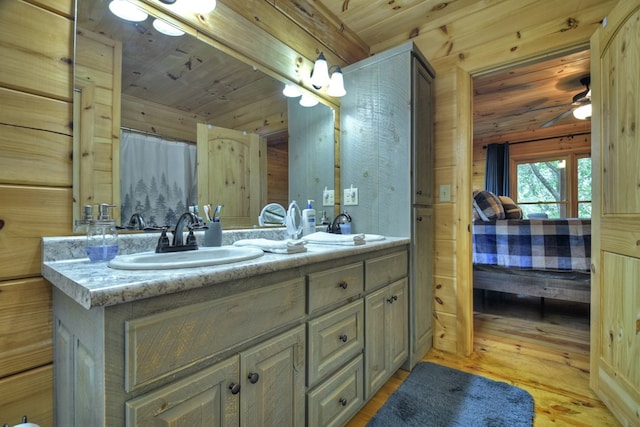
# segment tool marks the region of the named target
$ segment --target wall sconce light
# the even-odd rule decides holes
[[[336,65],[336,66],[329,67],[325,57],[322,52],[321,52],[315,62],[311,75],[311,83],[314,88],[318,90],[327,85],[330,85],[327,89],[327,93],[329,96],[340,97],[346,94],[343,77],[340,67]],[[330,76],[331,69],[333,71]]]
[[[302,95],[302,94],[298,88],[294,85],[290,84],[286,84],[285,87],[282,92],[284,96],[289,97],[298,97]]]
[[[109,8],[112,13],[118,17],[125,20],[133,22],[141,22],[147,19],[148,15],[147,13],[135,5],[126,0],[112,0],[109,4]]]

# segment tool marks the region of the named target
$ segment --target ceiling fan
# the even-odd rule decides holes
[[[558,116],[543,124],[540,128],[546,128],[554,124],[558,121],[566,117],[573,112],[584,106],[591,105],[590,77],[590,76],[581,78],[580,83],[585,86],[585,90],[575,95],[569,109]]]

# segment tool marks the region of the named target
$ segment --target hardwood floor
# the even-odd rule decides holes
[[[589,388],[589,310],[587,304],[569,303],[546,299],[542,308],[540,299],[513,295],[491,293],[486,300],[477,295],[475,299],[474,328],[474,351],[468,358],[433,350],[426,355],[425,360],[512,384],[527,390],[533,396],[535,403],[534,427],[551,426],[616,426],[620,425]],[[409,373],[400,369],[347,425],[351,427],[364,426]]]

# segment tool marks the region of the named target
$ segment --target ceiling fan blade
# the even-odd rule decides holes
[[[570,114],[572,113],[573,109],[570,109],[549,121],[540,126],[542,127],[540,128],[546,128],[554,124],[558,121],[566,117]]]

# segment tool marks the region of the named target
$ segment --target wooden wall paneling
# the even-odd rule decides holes
[[[0,231],[0,252],[4,254],[0,259],[0,280],[39,276],[41,269],[41,236],[67,235],[71,233],[72,217],[71,219],[72,194],[70,188],[55,188],[5,185],[0,185],[0,219],[4,220],[4,226]]]
[[[456,241],[456,232],[457,230],[455,226],[456,221],[455,214],[455,205],[451,203],[439,203],[434,205],[434,212],[437,219],[434,222],[434,235],[436,240],[447,240]]]
[[[70,170],[72,151],[72,138],[68,135],[43,131],[35,129],[0,124],[0,146],[2,146],[2,154],[0,158],[0,182],[10,184],[33,185],[45,185],[65,187],[72,187],[72,182]]]
[[[0,282],[0,378],[11,375],[52,362],[51,284],[42,278],[34,278]]]
[[[73,48],[73,22],[65,18],[22,1],[0,1],[0,24],[2,39],[0,46],[0,55],[3,59],[0,63],[0,86],[20,90],[69,102],[72,100],[71,84],[73,69],[71,52]],[[58,4],[64,9],[66,2],[59,0]]]
[[[434,184],[435,196],[437,203],[450,203],[456,199],[458,190],[456,187],[455,183],[452,182],[451,177],[455,170],[455,166],[446,166],[444,167],[436,167],[434,173],[434,177],[435,179]],[[450,185],[450,201],[440,201],[439,189],[441,185]]]
[[[288,131],[284,131],[267,136],[267,197],[266,201],[269,203],[280,203],[286,210],[289,204],[288,185]]]
[[[29,421],[37,424],[41,427],[53,427],[53,370],[50,364],[45,366],[29,370],[16,375],[0,379],[0,422],[5,423],[17,424],[21,422],[23,416],[27,416]]]
[[[173,109],[169,107],[154,103],[150,101],[132,97],[127,95],[122,95],[122,126],[128,128],[156,134],[184,141],[190,141],[195,143],[197,139],[197,126],[198,120],[205,121],[205,119],[201,118],[194,114],[187,114],[183,111]]]
[[[456,287],[456,282],[454,278],[435,275],[434,278],[434,296],[435,302],[434,307],[438,313],[443,313],[450,314],[455,316],[457,314]]]
[[[75,0],[23,0],[26,2],[50,11],[56,12],[69,19],[73,19],[75,12]]]
[[[72,104],[68,101],[62,101],[28,93],[13,90],[0,87],[0,105],[2,105],[2,117],[3,123],[11,125],[68,135],[72,135],[71,123],[72,115]]]
[[[434,347],[440,350],[451,353],[457,353],[456,330],[456,314],[449,314],[442,311],[436,311],[434,315],[434,332],[433,336],[434,342]]]

